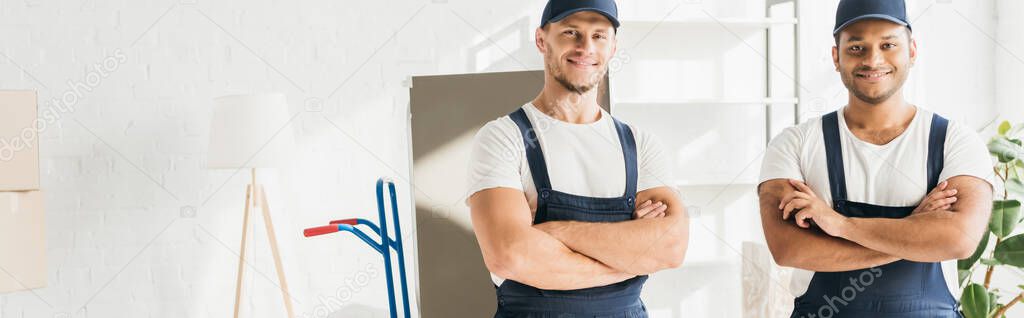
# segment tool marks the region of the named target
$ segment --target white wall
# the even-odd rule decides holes
[[[404,133],[408,97],[404,82],[409,75],[538,69],[542,66],[531,40],[544,1],[194,1],[111,1],[57,2],[0,0],[0,39],[0,89],[39,89],[43,109],[54,106],[60,118],[42,133],[41,153],[48,222],[50,288],[0,296],[0,317],[225,317],[231,315],[245,174],[204,169],[211,98],[224,94],[276,91],[289,95],[299,147],[293,166],[264,173],[298,316],[317,317],[346,305],[351,310],[333,317],[379,317],[384,304],[382,270],[375,255],[354,239],[338,237],[304,239],[300,229],[345,216],[375,218],[372,185],[377,176],[390,175],[399,179],[399,194],[408,193],[408,147]],[[1020,34],[996,32],[993,0],[951,2],[911,1],[922,56],[909,85],[912,101],[978,127],[995,116],[997,97],[1003,113],[1019,109],[1007,91],[1019,92],[993,72],[1001,59],[987,33],[1021,48]],[[823,112],[843,104],[846,94],[829,61],[830,33],[836,0],[802,2],[804,110]],[[250,317],[281,317],[283,312],[262,227],[256,227],[255,254],[247,285],[246,311]],[[655,15],[673,7],[678,1],[622,1],[622,11]],[[738,300],[710,295],[690,299],[711,306],[738,306]],[[729,222],[756,222],[756,209],[730,216]],[[731,2],[712,14],[737,15],[747,12]],[[58,107],[48,101],[67,97],[71,107]],[[736,245],[756,232],[726,238]],[[411,219],[405,219],[407,237],[414,237]],[[401,207],[409,217],[409,202],[404,198]],[[722,217],[712,228],[727,228]],[[107,63],[100,72],[92,66]]]
[[[292,166],[260,174],[268,190],[296,309],[299,317],[323,317],[345,305],[348,310],[333,317],[378,317],[385,306],[382,269],[374,253],[352,237],[301,238],[301,229],[343,217],[376,218],[372,187],[378,175],[398,178],[407,238],[415,236],[409,215],[408,148],[405,129],[408,91],[403,82],[411,75],[540,68],[539,59],[519,31],[531,31],[543,7],[543,1],[195,1],[104,1],[62,2],[1,0],[0,5],[0,35],[5,42],[0,51],[0,89],[39,89],[43,108],[56,107],[47,101],[67,95],[72,107],[58,107],[59,120],[42,132],[41,152],[48,223],[50,288],[0,296],[0,317],[227,317],[231,315],[246,172],[205,170],[204,165],[212,98],[227,94],[275,91],[286,93],[296,116],[294,123],[299,147]],[[263,228],[257,225],[244,311],[247,317],[283,317],[283,310]],[[304,111],[318,99],[323,101],[322,111]],[[93,65],[106,62],[109,69],[94,72]],[[89,82],[74,90],[69,83]]]
[[[994,37],[996,45],[994,62],[997,66],[995,73],[996,103],[998,111],[1003,118],[1018,122],[1024,121],[1024,106],[1022,102],[1024,98],[1024,90],[1020,90],[1024,82],[1024,32],[1020,32],[1024,29],[1024,2],[1008,0],[996,0],[996,7],[997,23]]]

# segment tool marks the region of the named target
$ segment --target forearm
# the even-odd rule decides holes
[[[534,233],[524,234],[529,238],[524,238],[503,252],[503,257],[502,265],[492,269],[499,276],[517,281],[537,288],[551,290],[568,290],[602,286],[620,282],[634,276],[615,269],[585,255],[575,252],[553,237],[538,230],[530,230]]]
[[[479,191],[470,198],[470,205],[473,227],[485,264],[490,271],[498,276],[543,289],[566,290],[603,286],[628,279],[632,276],[613,269],[586,256],[574,252],[556,239],[532,226],[532,217],[525,196],[521,190],[502,188]]]
[[[868,248],[908,260],[920,262],[937,262],[962,258],[965,252],[972,252],[974,248],[965,237],[972,237],[962,223],[957,221],[957,212],[943,211],[935,211],[916,214],[900,219],[876,218],[850,218],[841,235],[845,239],[855,242]]]
[[[820,232],[799,228],[792,224],[780,224],[773,235],[768,237],[768,245],[777,263],[782,266],[793,267],[818,272],[835,272],[856,270],[884,265],[899,260],[897,257],[875,250],[871,249],[847,240],[830,236]]]
[[[642,219],[613,223],[599,223],[563,221],[545,223],[545,230],[571,249],[597,260],[615,269],[632,274],[643,275],[679,266],[685,253],[688,239],[688,219],[681,214],[685,213],[681,209],[674,214],[663,218]]]
[[[783,219],[783,212],[780,206],[781,199],[795,190],[790,184],[788,180],[776,179],[764,183],[759,186],[759,191],[762,225],[768,246],[777,264],[784,266],[819,272],[834,272],[856,270],[887,264],[899,260],[894,256],[873,250],[847,240],[830,236],[820,231],[800,228],[794,222]]]
[[[850,218],[839,235],[869,248],[909,260],[921,262],[934,262],[965,258],[973,253],[982,236],[986,232],[992,206],[992,189],[990,184],[979,178],[968,176],[957,176],[949,179],[947,188],[957,190],[957,201],[947,210],[938,210],[916,213],[902,219],[882,219],[878,218],[864,219]]]

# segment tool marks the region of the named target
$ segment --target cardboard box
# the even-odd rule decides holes
[[[0,293],[12,292],[45,287],[47,283],[47,270],[44,201],[44,197],[42,191],[31,191],[27,192],[0,192]]]
[[[35,91],[6,91],[0,90],[0,191],[26,191],[39,190],[40,173],[39,168],[39,152],[38,147],[39,133],[36,126],[37,114],[37,96]]]

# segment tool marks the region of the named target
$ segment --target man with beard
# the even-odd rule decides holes
[[[759,188],[762,223],[769,248],[778,264],[815,272],[803,272],[807,289],[791,291],[797,296],[792,317],[958,317],[956,260],[972,255],[988,223],[992,200],[991,160],[982,140],[969,128],[905,101],[902,88],[918,54],[903,0],[841,0],[833,33],[837,44],[832,50],[834,64],[850,94],[848,104],[838,111],[785,130],[770,143],[763,162]]]
[[[487,123],[476,135],[469,165],[470,187],[467,202],[483,257],[497,290],[497,317],[648,317],[639,295],[648,273],[681,266],[687,246],[689,225],[683,203],[672,188],[669,156],[651,135],[616,120],[598,105],[598,87],[607,72],[609,61],[616,52],[617,8],[613,0],[550,0],[545,9],[540,27],[535,31],[535,43],[545,62],[544,88],[537,97],[509,115]]]

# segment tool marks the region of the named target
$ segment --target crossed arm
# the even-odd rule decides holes
[[[769,247],[778,264],[815,271],[846,271],[882,265],[901,259],[923,262],[935,262],[967,257],[973,252],[985,229],[991,209],[992,188],[984,180],[968,176],[956,176],[947,181],[948,190],[933,192],[911,216],[902,219],[862,218],[848,218],[831,209],[802,183],[779,179],[763,182],[759,188],[763,226]],[[810,226],[807,220],[813,220],[821,231],[806,230]],[[796,223],[785,220],[790,213],[795,214]],[[944,195],[949,193],[956,195],[951,199]],[[933,202],[940,202],[935,208]]]
[[[791,221],[784,220],[779,206],[783,199],[797,191],[786,179],[776,179],[763,182],[758,188],[761,213],[761,220],[768,247],[778,265],[799,268],[819,272],[835,272],[862,269],[887,264],[898,260],[898,258],[867,248],[850,241],[830,236],[819,231],[810,231],[799,227]]]
[[[935,210],[916,213],[904,219],[886,219],[850,218],[848,223],[841,232],[841,237],[871,249],[912,261],[925,262],[935,262],[969,257],[974,251],[986,230],[992,206],[992,188],[988,183],[975,177],[959,176],[949,179],[948,187],[957,191],[956,200],[948,210]]]
[[[688,243],[689,221],[685,207],[674,191],[667,187],[658,187],[637,193],[637,202],[662,202],[668,207],[662,218],[641,218],[625,222],[611,223],[601,223],[566,221],[547,222],[536,226],[564,243],[571,249],[591,257],[617,270],[636,275],[644,275],[666,269],[679,267],[683,262]]]
[[[485,263],[489,270],[499,276],[521,282],[541,289],[558,290],[569,290],[607,285],[623,281],[638,275],[680,265],[685,252],[689,225],[682,204],[674,192],[667,188],[650,189],[638,193],[638,203],[648,200],[664,202],[667,206],[663,217],[640,219],[616,223],[595,224],[583,222],[548,222],[533,227],[530,210],[523,191],[507,188],[495,188],[476,192],[469,200],[474,229],[479,242]]]
[[[514,280],[537,288],[551,290],[568,290],[607,285],[623,281],[634,276],[612,268],[585,255],[572,251],[557,239],[532,226],[532,216],[523,191],[506,188],[495,188],[480,191],[472,195],[469,200],[473,227],[480,246],[485,264],[489,271],[504,278]]]

